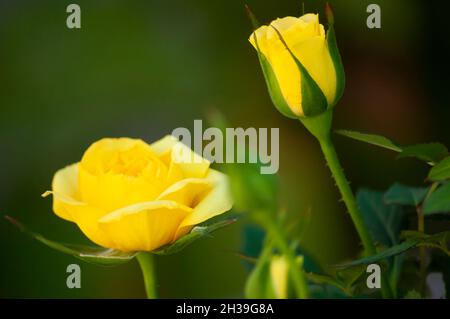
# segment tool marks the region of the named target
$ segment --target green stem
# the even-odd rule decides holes
[[[355,227],[364,247],[366,255],[372,255],[376,254],[376,249],[371,237],[368,229],[360,213],[354,196],[342,168],[341,168],[339,160],[333,144],[329,136],[326,138],[319,139],[320,145],[337,186],[340,191],[343,200],[346,206]],[[383,298],[391,298],[393,297],[389,282],[384,274],[382,274],[382,283],[381,287]]]
[[[349,213],[353,223],[363,244],[366,255],[372,255],[376,254],[376,249],[364,220],[360,213],[354,196],[347,179],[342,169],[330,135],[332,122],[332,108],[322,114],[314,117],[300,119],[305,126],[318,140],[327,163]],[[382,272],[382,278],[381,287],[383,298],[393,298],[393,294],[387,277]]]
[[[419,247],[419,255],[420,271],[419,275],[420,277],[420,291],[423,296],[425,295],[426,283],[426,251],[424,246],[420,246],[422,247]],[[418,231],[422,233],[424,233],[425,229],[424,228],[425,224],[424,215],[420,207],[417,208],[418,227]]]
[[[367,228],[361,214],[359,212],[354,196],[343,171],[340,165],[338,157],[330,138],[318,140],[319,142],[326,160],[331,171],[334,179],[339,190],[341,192],[342,198],[347,208],[354,225],[362,242],[367,254],[372,255],[376,253],[375,248]]]
[[[287,240],[279,226],[275,221],[268,221],[265,226],[270,230],[273,239],[282,253],[287,259],[289,266],[289,268],[296,292],[299,299],[305,299],[309,298],[309,288],[307,284],[307,280],[305,274],[303,270],[303,264],[299,264],[296,259],[296,256],[294,251],[288,244]]]
[[[419,251],[420,275],[420,291],[423,296],[425,295],[426,291],[426,247],[423,246],[419,247]],[[423,211],[421,206],[417,206],[417,213],[418,223],[417,227],[419,232],[425,233],[425,219]],[[435,181],[431,186],[427,193],[423,201],[424,203],[440,184]]]
[[[156,283],[155,269],[154,256],[149,253],[141,252],[136,257],[140,266],[143,276],[146,293],[148,299],[153,299],[157,298]]]

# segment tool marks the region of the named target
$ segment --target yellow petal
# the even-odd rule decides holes
[[[99,228],[99,219],[106,214],[105,211],[100,210],[90,205],[86,205],[73,208],[74,221],[78,226],[83,233],[92,241],[97,244],[101,246],[109,248],[113,248],[113,244],[108,235],[103,230]]]
[[[99,222],[99,226],[108,236],[112,242],[112,248],[118,249],[122,251],[150,251],[170,243],[174,241],[176,232],[183,219],[193,210],[190,208],[171,201],[154,201],[152,202],[141,203],[122,208],[102,217]]]
[[[264,25],[262,25],[250,35],[249,40],[255,49],[259,48],[260,52],[264,54],[266,56],[268,52],[268,45],[270,45],[270,43],[268,43],[267,36],[267,32],[269,28],[268,26]],[[255,42],[255,38],[256,36],[256,40]]]
[[[203,222],[211,218],[221,214],[231,209],[233,203],[229,187],[228,177],[220,172],[210,169],[206,177],[206,181],[212,185],[212,189],[200,201],[194,208],[194,210],[184,219],[179,228],[175,237],[178,238],[187,232],[192,226]]]
[[[106,138],[92,144],[84,154],[79,166],[78,180],[80,192],[80,199],[84,202],[103,210],[110,211],[139,202],[150,201],[156,198],[168,185],[168,166],[161,161],[148,144],[141,140],[126,138]]]
[[[95,175],[102,173],[114,172],[122,173],[128,175],[135,175],[137,170],[145,166],[144,160],[150,157],[152,157],[153,153],[149,145],[140,139],[122,138],[104,138],[91,144],[84,154],[80,163],[86,170]]]
[[[67,203],[71,205],[77,205],[79,197],[78,188],[77,176],[78,172],[78,163],[75,163],[57,171],[54,176],[52,183],[52,189],[54,193],[59,195],[53,197],[53,212],[60,217],[69,221],[73,221],[73,219],[68,208]],[[50,193],[47,192],[42,195],[46,196]]]
[[[307,14],[300,18],[291,17],[287,17],[279,19],[272,21],[268,30],[267,36],[269,40],[274,41],[279,40],[279,37],[275,30],[277,30],[282,34],[283,38],[289,46],[294,43],[299,43],[307,39],[320,35],[319,20],[317,14]]]
[[[210,162],[194,152],[188,147],[179,141],[172,149],[171,158],[172,163],[180,168],[185,178],[201,178],[205,176],[210,166]]]
[[[179,141],[173,136],[169,135],[152,144],[151,147],[155,154],[168,165],[180,170],[185,178],[201,178],[205,176],[210,166],[210,162],[194,152],[188,147]]]
[[[155,142],[150,145],[151,148],[156,155],[160,158],[168,165],[169,165],[170,161],[171,153],[173,146],[179,142],[178,139],[171,135],[166,135],[166,136]]]
[[[97,176],[92,174],[80,165],[79,174],[80,196],[82,201],[106,211],[112,211],[132,204],[154,200],[166,187],[166,176],[157,176],[146,178],[141,176],[137,177],[111,173],[98,175]]]
[[[76,223],[81,230],[90,240],[99,245],[105,247],[111,247],[111,243],[103,231],[98,228],[98,219],[104,215],[105,215],[105,211],[98,209],[83,202],[79,201],[78,190],[75,176],[78,168],[78,164],[73,164],[57,172],[54,179],[52,187],[54,191],[47,191],[41,196],[45,197],[49,195],[53,195],[53,211],[59,216],[65,219]]]
[[[163,193],[158,196],[157,200],[168,200],[176,202],[189,207],[194,207],[211,188],[212,186],[208,181],[204,179],[193,178],[189,178],[180,181],[167,188]]]

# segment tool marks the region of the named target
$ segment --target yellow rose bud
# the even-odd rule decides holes
[[[260,26],[248,39],[258,52],[261,64],[272,100],[281,113],[291,118],[299,118],[318,115],[335,105],[342,94],[344,84],[343,71],[338,50],[337,51],[332,22],[327,35],[323,25],[319,23],[319,18],[317,14],[306,14],[298,18],[294,17],[286,17],[272,21],[268,26]]]
[[[52,191],[44,194],[53,194],[53,210],[59,217],[76,223],[85,235],[98,245],[123,251],[150,251],[175,241],[190,231],[193,226],[229,210],[232,205],[227,176],[209,167],[209,162],[193,152],[172,136],[166,137],[150,145],[139,139],[121,138],[106,138],[93,143],[85,152],[80,162],[71,165],[56,172],[52,184]],[[191,163],[185,158],[192,158]]]
[[[285,255],[272,255],[270,262],[270,276],[273,289],[276,298],[281,299],[287,299],[289,296],[289,289],[291,278],[289,271],[289,263]],[[298,267],[303,268],[304,257],[298,255],[295,261],[298,265]]]
[[[283,256],[276,256],[276,255],[272,257],[270,264],[270,275],[272,282],[272,284],[276,298],[280,299],[284,299],[288,298],[288,273],[289,269],[287,259]]]

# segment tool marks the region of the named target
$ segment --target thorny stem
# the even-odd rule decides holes
[[[427,268],[426,261],[426,247],[422,246],[419,249],[419,259],[420,267],[419,265],[420,277],[420,290],[423,296],[426,292],[426,266]],[[419,232],[425,233],[425,220],[423,211],[420,205],[417,209],[418,226],[417,227]],[[423,201],[424,203],[440,184],[435,181],[431,186],[427,193]]]
[[[342,168],[341,168],[339,160],[330,136],[328,133],[319,137],[318,138],[320,145],[333,177],[340,192],[343,200],[347,208],[354,225],[365,249],[366,255],[372,255],[376,254],[376,250],[368,229],[359,210],[354,196]],[[385,275],[382,272],[382,283],[381,287],[383,298],[392,298],[393,296],[389,283]]]

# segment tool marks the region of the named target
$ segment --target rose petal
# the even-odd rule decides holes
[[[205,176],[210,166],[210,162],[194,152],[188,147],[179,141],[173,136],[169,135],[150,145],[155,154],[164,162],[168,165],[172,165],[180,169],[183,174],[184,178],[201,178]]]
[[[231,193],[230,193],[228,177],[224,174],[212,169],[210,169],[206,178],[206,181],[212,185],[212,188],[200,202],[195,206],[193,211],[184,219],[179,228],[175,237],[178,238],[189,230],[192,226],[203,222],[211,218],[230,210],[233,204]]]
[[[53,195],[53,210],[59,217],[76,223],[83,233],[93,242],[101,246],[110,247],[111,243],[103,231],[98,228],[98,219],[103,216],[105,212],[79,200],[78,190],[78,186],[76,181],[76,177],[78,169],[78,164],[73,164],[61,170],[56,173],[52,185],[53,191],[47,191],[41,196],[45,197],[49,195]]]
[[[80,165],[79,171],[80,198],[85,202],[91,205],[110,212],[119,208],[141,202],[146,202],[154,199],[166,188],[166,176],[150,178],[128,176],[120,174],[104,174],[96,176],[91,174]]]
[[[55,194],[58,194],[58,196],[54,196],[53,201],[53,209],[56,215],[60,217],[69,221],[74,221],[66,204],[75,205],[79,204],[78,198],[79,198],[77,177],[78,173],[78,163],[75,163],[57,171],[54,176],[52,183],[52,189]],[[43,194],[44,197],[50,194],[52,192],[47,192]]]
[[[191,207],[195,206],[202,198],[211,188],[212,186],[207,180],[203,179],[192,178],[188,178],[180,181],[174,184],[168,188],[162,193],[158,196],[157,200],[168,200],[176,202],[186,206]]]
[[[122,208],[104,216],[99,221],[99,226],[108,236],[112,243],[111,247],[123,251],[150,251],[170,243],[174,241],[176,232],[180,224],[184,219],[192,210],[191,208],[171,201],[153,201],[151,202],[141,203]]]

